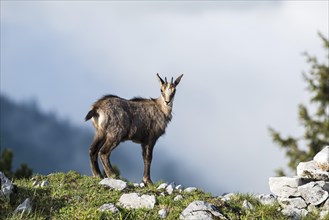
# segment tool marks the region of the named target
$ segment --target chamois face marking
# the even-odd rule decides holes
[[[172,77],[170,82],[168,82],[166,76],[164,81],[157,73],[157,76],[160,82],[161,86],[161,96],[165,104],[166,105],[172,107],[173,102],[176,90],[176,86],[179,84],[180,80],[181,79],[183,75],[179,76],[174,82]]]
[[[161,86],[161,94],[162,98],[166,105],[171,106],[172,106],[173,101],[176,89],[175,88],[171,83],[167,83]]]

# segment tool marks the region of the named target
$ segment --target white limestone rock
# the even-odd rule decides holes
[[[198,189],[195,187],[188,187],[184,189],[183,192],[186,193],[190,193],[195,191]]]
[[[32,187],[37,188],[39,187],[39,181],[38,180],[34,180],[33,184],[32,182]]]
[[[42,183],[40,185],[42,188],[48,186],[49,184],[49,182],[47,181],[42,181]]]
[[[119,210],[114,204],[110,203],[108,204],[104,204],[98,209],[103,212],[104,212],[108,211],[114,213],[118,213],[119,211]]]
[[[165,189],[168,185],[168,183],[164,183],[160,184],[157,188],[158,190]]]
[[[295,197],[297,198],[279,198],[278,201],[280,205],[284,208],[295,208],[302,209],[307,207],[307,205],[305,201],[305,200],[300,197]]]
[[[314,180],[320,180],[329,181],[329,172],[321,170],[318,166],[316,162],[313,159],[312,161],[304,162],[300,162],[297,167],[297,174],[299,177],[306,178]]]
[[[329,146],[325,146],[321,151],[317,153],[313,159],[320,170],[321,169],[323,171],[328,171],[329,169]]]
[[[168,209],[162,209],[158,211],[159,218],[163,219],[167,217],[169,212]]]
[[[154,195],[143,195],[141,196],[136,193],[130,193],[128,194],[124,194],[120,197],[119,202],[120,205],[125,208],[130,209],[137,209],[142,208],[149,209],[153,209],[156,202],[156,199]]]
[[[224,201],[228,201],[232,199],[235,195],[234,193],[230,193],[223,195],[222,200]]]
[[[298,177],[270,177],[269,179],[269,183],[270,191],[275,195],[279,197],[289,198],[291,196],[297,197],[300,196],[300,193],[297,188],[303,184],[303,182],[302,178]]]
[[[277,200],[277,198],[272,194],[261,194],[257,196],[259,197],[258,198],[261,203],[261,204],[266,205],[270,205],[274,204]]]
[[[25,201],[19,205],[18,206],[15,210],[14,213],[15,214],[19,213],[26,214],[30,213],[32,209],[31,202],[29,198],[25,199]]]
[[[250,201],[244,200],[242,206],[245,210],[254,210],[254,206],[249,202]]]
[[[175,189],[179,191],[180,193],[183,189],[183,187],[180,183],[179,185],[176,185]]]
[[[183,210],[183,211],[180,216],[180,219],[183,220],[196,220],[200,219],[205,220],[211,220],[215,218],[224,219],[228,219],[220,213],[215,206],[207,202],[201,201],[195,201],[191,203]]]
[[[168,186],[167,184],[166,191],[170,196],[172,194],[176,186],[177,185],[173,182],[174,183],[170,183]]]
[[[176,195],[178,196],[174,197],[174,201],[178,201],[183,199],[183,196],[181,195]]]
[[[3,195],[7,198],[6,199],[10,200],[10,197],[13,192],[14,188],[14,186],[10,180],[0,171],[0,185],[2,194],[1,192],[0,196],[1,194]]]
[[[118,179],[108,178],[103,178],[105,179],[101,180],[99,184],[109,187],[113,189],[121,191],[127,187],[127,183],[123,181]]]
[[[281,212],[285,215],[289,217],[293,220],[299,220],[306,216],[308,213],[309,212],[305,209],[301,209],[288,207],[289,208],[284,208]]]
[[[321,188],[329,193],[329,182],[327,181],[317,181],[314,183],[318,183],[316,184],[320,185]]]
[[[319,205],[325,201],[328,197],[329,196],[328,192],[323,190],[319,184],[315,182],[311,182],[304,185],[298,187],[298,191],[299,191],[302,197],[303,197],[307,204],[318,205]]]

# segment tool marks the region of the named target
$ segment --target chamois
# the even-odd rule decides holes
[[[135,98],[128,100],[112,95],[106,95],[94,103],[85,118],[86,121],[92,118],[92,123],[95,129],[95,133],[93,142],[90,147],[89,153],[92,172],[95,177],[102,177],[98,164],[98,153],[99,155],[107,177],[115,175],[115,171],[111,165],[110,158],[111,152],[122,142],[128,140],[141,144],[142,148],[142,153],[144,164],[144,172],[142,181],[147,185],[152,183],[150,176],[150,170],[154,145],[160,136],[164,134],[167,124],[172,120],[172,111],[174,96],[176,91],[176,87],[183,76],[183,74],[178,77],[174,82],[172,77],[170,82],[164,80],[157,74],[161,87],[161,96],[156,99]]]

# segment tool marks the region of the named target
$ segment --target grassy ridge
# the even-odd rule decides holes
[[[251,195],[238,194],[230,200],[226,202],[217,197],[213,197],[209,194],[198,190],[192,193],[182,193],[184,199],[177,201],[172,200],[180,193],[175,191],[171,195],[163,196],[159,195],[164,191],[156,189],[160,182],[151,187],[137,188],[131,185],[121,192],[107,188],[99,184],[100,179],[81,175],[76,172],[72,171],[67,173],[57,173],[46,176],[35,176],[40,181],[47,180],[50,184],[43,188],[36,188],[31,185],[33,181],[24,179],[14,181],[17,187],[17,192],[14,196],[11,203],[0,199],[0,217],[3,219],[132,219],[159,219],[158,215],[158,211],[163,208],[167,208],[169,213],[166,219],[178,219],[181,212],[192,202],[196,200],[201,200],[209,202],[217,206],[220,212],[229,219],[289,219],[280,213],[278,204],[271,205],[261,205],[260,202]],[[128,210],[117,206],[121,212],[115,215],[110,212],[102,212],[97,209],[105,203],[111,203],[116,204],[123,193],[134,192],[156,196],[156,204],[153,210]],[[30,198],[32,202],[32,211],[29,215],[13,214],[16,207],[27,198]],[[242,207],[243,200],[247,200],[254,206],[254,210],[247,210]],[[316,219],[316,216],[308,216],[308,219]]]

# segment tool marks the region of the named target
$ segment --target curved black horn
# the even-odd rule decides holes
[[[157,75],[157,76],[161,84],[164,84],[164,82],[162,78],[160,76],[158,72]]]
[[[167,83],[167,78],[165,76],[165,83]]]

